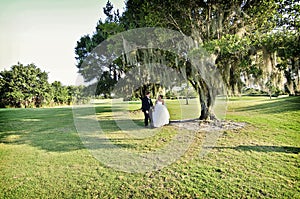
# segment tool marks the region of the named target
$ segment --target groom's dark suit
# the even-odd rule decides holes
[[[150,118],[149,117],[149,111],[150,109],[153,105],[152,101],[151,100],[151,99],[146,96],[146,98],[145,96],[142,100],[142,111],[144,112],[145,120],[144,119],[145,126],[148,126],[148,122]]]

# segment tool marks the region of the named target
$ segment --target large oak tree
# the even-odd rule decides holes
[[[256,82],[264,90],[274,87],[279,87],[284,83],[280,76],[285,72],[289,84],[295,91],[297,87],[295,81],[295,71],[299,73],[299,53],[297,54],[299,47],[299,13],[299,4],[292,0],[288,1],[278,0],[263,1],[259,0],[235,0],[231,1],[211,0],[163,0],[127,0],[124,13],[120,16],[118,11],[113,13],[113,6],[109,1],[104,9],[107,18],[103,23],[100,19],[95,32],[92,36],[84,36],[77,44],[76,51],[79,71],[88,81],[94,78],[95,73],[91,72],[91,68],[82,66],[83,60],[89,57],[94,47],[111,36],[122,31],[144,27],[162,27],[174,30],[191,37],[194,42],[188,53],[193,57],[201,56],[202,49],[204,48],[220,73],[228,89],[228,94],[239,94],[243,86],[247,86],[249,79],[262,79]],[[217,93],[211,85],[217,83],[211,78],[205,79],[201,70],[193,70],[197,64],[188,57],[179,54],[175,55],[161,50],[138,49],[134,52],[136,64],[144,63],[143,57],[150,57],[163,56],[168,66],[186,74],[188,80],[194,88],[198,92],[201,106],[200,119],[206,119],[213,118],[213,106]],[[111,84],[105,87],[113,87],[121,75],[134,66],[129,61],[127,54],[112,63],[107,63],[108,73],[101,73],[98,78],[98,82],[104,81]],[[283,30],[289,33],[289,38],[284,34],[280,34]],[[294,44],[290,42],[290,38],[296,39]],[[280,33],[275,35],[275,31]]]

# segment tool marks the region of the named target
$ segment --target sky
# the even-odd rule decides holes
[[[66,85],[78,85],[81,80],[76,68],[75,51],[76,42],[83,36],[88,34],[92,34],[95,30],[96,25],[100,18],[104,21],[103,7],[105,7],[107,0],[0,0],[0,71],[7,70],[19,62],[25,65],[33,63],[44,71],[48,72],[49,82],[59,81]],[[122,11],[125,6],[124,0],[110,0],[114,6]]]

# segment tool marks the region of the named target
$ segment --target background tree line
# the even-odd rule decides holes
[[[85,87],[81,86],[63,86],[61,82],[57,81],[50,83],[48,81],[48,74],[33,64],[30,64],[25,66],[19,62],[17,65],[13,65],[10,70],[5,70],[0,72],[0,107],[37,107],[50,106],[65,105],[69,105],[75,102],[83,102],[85,99],[82,97]]]

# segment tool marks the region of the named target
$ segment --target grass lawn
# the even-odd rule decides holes
[[[111,168],[99,161],[86,149],[79,136],[74,125],[72,108],[12,109],[0,109],[0,198],[168,198],[300,198],[300,97],[294,97],[271,99],[264,97],[231,98],[228,104],[227,119],[239,122],[247,122],[246,128],[236,130],[228,130],[222,133],[215,146],[211,148],[210,153],[203,157],[199,156],[206,133],[199,132],[185,154],[168,166],[158,170],[144,173],[128,173]],[[163,147],[178,133],[174,126],[165,126],[152,136],[144,139],[135,139],[121,132],[114,120],[109,103],[99,103],[96,108],[98,120],[103,130],[113,143],[130,151],[149,152]],[[173,119],[192,118],[196,117],[198,106],[192,100],[190,105],[181,104],[177,101],[167,101],[168,108]],[[142,113],[132,111],[130,117],[138,127],[143,128]],[[137,110],[140,106],[140,102],[132,102],[128,106],[129,110]]]

